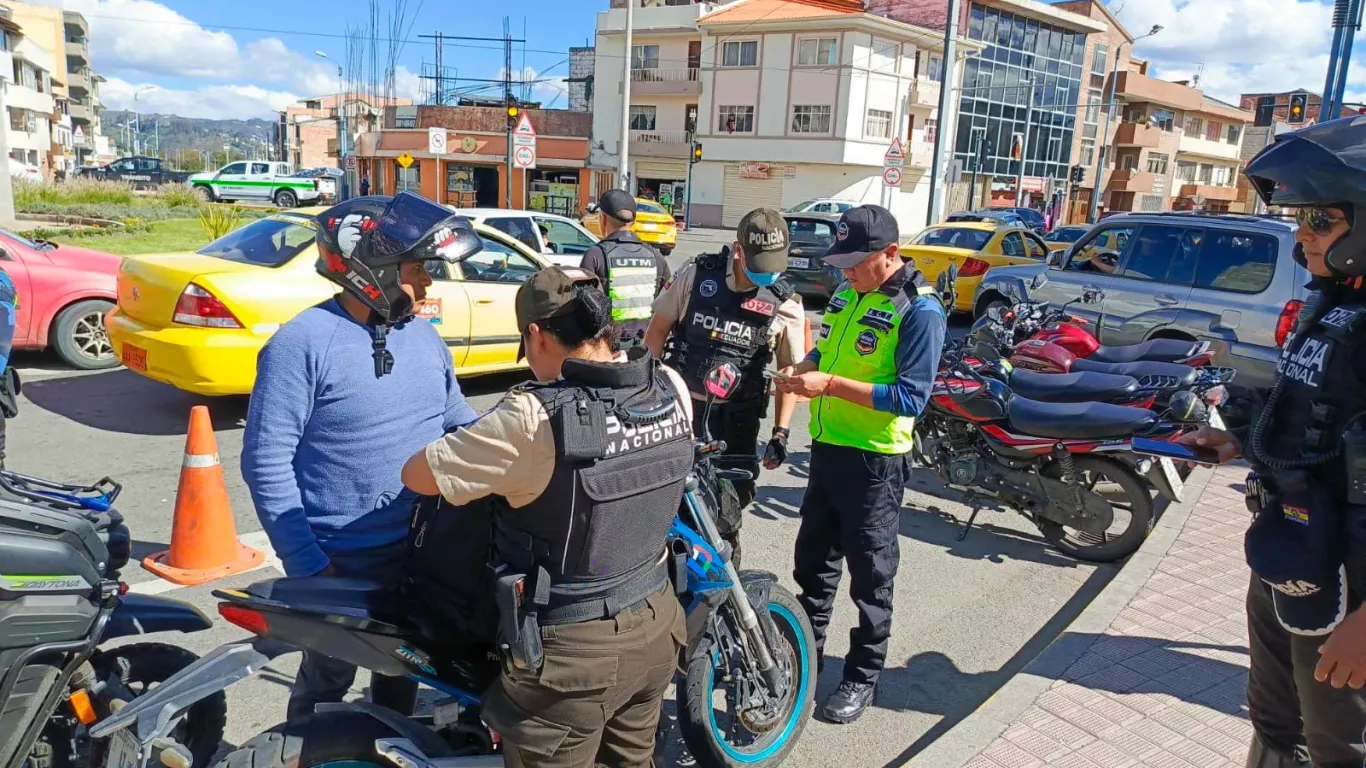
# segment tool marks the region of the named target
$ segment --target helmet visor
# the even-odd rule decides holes
[[[397,260],[420,244],[433,229],[454,215],[450,210],[417,195],[407,192],[401,192],[388,204],[373,236],[374,256],[381,260]]]

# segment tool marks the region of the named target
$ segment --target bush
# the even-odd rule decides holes
[[[216,240],[239,226],[242,212],[239,207],[209,204],[201,204],[199,208],[199,221],[210,241]]]
[[[68,181],[58,184],[19,179],[13,179],[13,190],[16,209],[22,211],[31,210],[32,206],[44,204],[70,205],[75,204],[134,204],[133,187],[127,183],[76,176]]]
[[[183,184],[170,183],[160,186],[155,193],[155,200],[168,207],[193,206],[197,207],[201,201],[193,189]]]

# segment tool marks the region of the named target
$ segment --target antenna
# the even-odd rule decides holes
[[[1198,65],[1195,73],[1192,79],[1192,87],[1198,89],[1205,65],[1202,61]]]

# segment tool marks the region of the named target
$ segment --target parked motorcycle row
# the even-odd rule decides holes
[[[227,687],[258,673],[278,656],[302,650],[318,651],[382,674],[411,676],[439,693],[431,714],[413,718],[365,703],[323,704],[309,719],[265,732],[218,762],[221,767],[306,768],[340,761],[395,768],[458,768],[503,765],[496,736],[480,720],[480,695],[500,672],[499,656],[491,645],[454,646],[436,642],[393,611],[387,588],[362,579],[282,578],[215,592],[221,617],[253,635],[199,657],[171,644],[148,643],[101,649],[111,641],[140,633],[204,631],[213,625],[199,610],[167,598],[130,595],[118,576],[130,557],[130,534],[113,505],[121,487],[107,479],[85,488],[0,472],[0,757],[0,768],[208,768],[224,732]],[[1206,344],[1162,341],[1128,347],[1104,347],[1064,308],[1023,302],[990,310],[963,340],[947,342],[928,408],[917,421],[913,458],[958,492],[972,511],[960,539],[983,508],[1008,508],[1028,517],[1055,548],[1081,559],[1108,563],[1134,553],[1152,528],[1156,496],[1180,500],[1184,471],[1153,445],[1163,446],[1187,429],[1214,420],[1234,371],[1208,366],[1213,354]],[[722,455],[724,444],[701,435],[683,503],[669,536],[670,553],[687,574],[679,595],[687,613],[688,643],[680,658],[676,692],[679,730],[699,766],[778,766],[792,749],[811,714],[817,665],[811,626],[795,597],[769,572],[737,570],[714,522],[725,505],[739,503],[732,483],[753,478]],[[708,407],[736,390],[741,373],[727,364],[707,377]],[[952,269],[938,283],[952,305]]]

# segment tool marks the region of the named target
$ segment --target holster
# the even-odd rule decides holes
[[[505,666],[516,670],[534,673],[540,670],[544,657],[534,596],[529,600],[526,591],[527,574],[514,572],[507,564],[490,565],[490,579],[494,586],[494,595],[499,617],[498,626],[498,643]]]
[[[1265,510],[1279,506],[1281,502],[1281,495],[1279,486],[1274,477],[1268,474],[1261,474],[1254,470],[1247,477],[1245,483],[1245,503],[1249,511],[1254,517],[1260,514]]]
[[[0,375],[0,413],[5,418],[14,418],[18,413],[17,397],[21,391],[21,382],[17,370],[8,366]]]
[[[690,554],[687,542],[679,538],[674,538],[669,541],[668,562],[668,576],[676,595],[681,595],[687,592],[688,583],[687,565]]]

